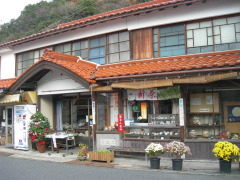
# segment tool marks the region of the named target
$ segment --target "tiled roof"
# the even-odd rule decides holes
[[[59,65],[71,71],[80,77],[81,77],[87,81],[90,82],[94,83],[95,81],[90,79],[91,74],[94,73],[98,65],[89,61],[81,60],[78,58],[80,57],[64,54],[53,51],[49,49],[46,49],[44,53],[42,58],[37,62],[39,63],[42,61],[49,61]]]
[[[90,21],[94,21],[105,18],[109,18],[113,16],[120,15],[124,14],[129,13],[135,12],[141,10],[145,10],[150,9],[161,6],[164,6],[177,3],[180,2],[185,2],[190,0],[155,0],[153,1],[152,1],[135,5],[119,9],[111,11],[96,15],[70,22],[62,24],[61,24],[57,27],[62,28],[63,28],[76,25],[78,24],[85,23]]]
[[[103,78],[107,78],[114,77],[118,78],[122,76],[141,75],[143,76],[149,74],[169,72],[176,72],[189,70],[189,71],[193,70],[197,70],[209,68],[220,68],[228,66],[233,66],[240,65],[240,50],[236,50],[234,51],[230,51],[210,53],[203,54],[189,55],[170,57],[159,58],[148,60],[141,60],[115,64],[98,66],[97,70],[93,77],[93,78],[97,80]]]
[[[44,53],[43,57],[37,62],[31,66],[22,74],[18,78],[14,78],[10,79],[0,80],[0,88],[8,88],[16,81],[20,78],[29,70],[34,66],[39,63],[43,61],[48,61],[61,66],[71,71],[82,78],[91,83],[96,83],[95,79],[96,80],[100,80],[102,78],[119,78],[125,76],[131,76],[138,75],[142,76],[147,75],[153,75],[157,73],[161,76],[161,73],[170,72],[177,73],[186,71],[190,72],[196,70],[209,69],[213,68],[236,67],[240,64],[240,50],[229,51],[200,54],[192,55],[186,55],[180,56],[159,58],[148,60],[140,60],[121,63],[116,64],[100,65],[95,64],[88,61],[82,60],[75,56],[60,53],[47,49]]]
[[[90,78],[91,74],[96,71],[97,64],[93,63],[89,61],[81,60],[76,56],[69,55],[56,52],[49,49],[46,49],[43,55],[39,61],[35,63],[31,66],[26,69],[18,78],[19,79],[20,78],[29,70],[34,66],[37,64],[42,62],[43,61],[48,61],[61,66],[71,71],[80,77],[91,83],[93,83],[96,81],[91,79]]]
[[[115,10],[100,14],[88,17],[74,21],[67,23],[61,24],[56,28],[45,31],[31,35],[26,37],[1,44],[0,43],[0,47],[3,47],[9,45],[13,45],[21,43],[30,41],[35,39],[44,37],[63,32],[68,30],[68,28],[71,29],[71,27],[81,25],[89,25],[89,23],[94,23],[106,21],[110,20],[113,18],[120,18],[124,16],[128,16],[133,14],[134,13],[139,13],[147,11],[150,11],[159,8],[164,8],[168,6],[174,6],[183,3],[191,3],[200,1],[202,0],[155,0],[153,1],[152,1],[127,7]]]
[[[6,79],[0,80],[0,88],[8,88],[15,82],[17,78],[12,78],[10,79]]]

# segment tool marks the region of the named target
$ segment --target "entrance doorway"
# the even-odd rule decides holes
[[[13,133],[14,127],[13,129],[14,125],[14,119],[13,110],[13,106],[6,106],[5,113],[5,138],[6,136],[5,142],[7,147],[13,147],[14,141],[13,143],[14,137],[13,137],[14,135],[14,131]]]
[[[76,99],[76,95],[72,97],[65,95],[60,96],[55,98],[56,100],[56,131],[61,132],[61,131],[66,132],[73,132],[78,135],[76,137],[75,135],[76,144],[82,143],[86,144],[91,147],[93,143],[92,138],[92,105],[91,96],[89,95],[84,95],[80,94],[82,95]]]

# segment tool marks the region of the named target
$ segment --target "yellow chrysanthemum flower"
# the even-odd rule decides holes
[[[218,158],[228,161],[234,160],[235,161],[240,161],[240,150],[236,145],[231,143],[232,142],[224,141],[220,141],[216,143],[215,143],[214,147],[212,151],[216,157],[220,157]]]

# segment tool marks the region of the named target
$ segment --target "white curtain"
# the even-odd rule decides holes
[[[57,101],[56,106],[56,114],[57,112],[56,117],[56,121],[57,119],[56,126],[56,130],[63,130],[62,119],[62,109],[63,105],[62,101]]]

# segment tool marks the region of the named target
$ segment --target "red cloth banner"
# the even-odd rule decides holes
[[[124,132],[124,115],[122,114],[118,114],[118,132]]]

